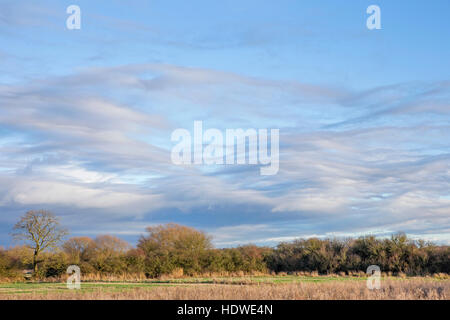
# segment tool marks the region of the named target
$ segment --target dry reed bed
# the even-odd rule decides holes
[[[102,300],[106,299],[149,300],[179,300],[190,299],[243,300],[251,299],[260,300],[306,300],[310,299],[317,300],[397,300],[449,300],[450,281],[429,281],[422,279],[388,280],[382,282],[381,290],[367,290],[365,281],[334,281],[319,283],[276,284],[244,285],[228,285],[224,284],[196,285],[181,285],[170,287],[162,286],[158,287],[136,288],[117,292],[103,288],[88,292],[78,291],[20,294],[12,294],[0,295],[0,299],[67,300]]]

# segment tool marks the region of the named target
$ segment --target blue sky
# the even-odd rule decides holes
[[[412,237],[450,244],[450,41],[450,3],[446,1],[177,1],[0,1],[0,244],[11,245],[9,233],[17,218],[29,209],[49,209],[57,214],[74,235],[114,234],[134,243],[149,225],[170,222],[181,223],[204,230],[213,235],[216,246],[231,246],[250,242],[263,245],[304,237],[357,236],[363,234],[387,235],[402,230]],[[177,128],[193,129],[193,120],[202,120],[206,128],[280,128],[280,170],[276,176],[261,176],[256,166],[178,167],[170,162],[171,132]],[[81,7],[81,30],[66,30],[66,9],[71,3]],[[381,7],[381,30],[368,30],[366,9],[371,3]]]

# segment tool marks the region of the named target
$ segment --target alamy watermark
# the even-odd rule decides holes
[[[72,30],[77,30],[81,29],[81,10],[79,6],[77,5],[71,5],[67,7],[66,12],[66,13],[71,15],[66,19],[66,25],[67,29]]]
[[[253,165],[263,165],[260,169],[260,175],[274,175],[278,173],[279,167],[279,129],[270,129],[270,138],[268,129],[226,129],[224,134],[220,129],[210,128],[203,131],[203,121],[194,121],[193,137],[189,130],[180,128],[173,131],[171,137],[172,142],[179,142],[172,148],[171,157],[172,162],[177,165],[221,165],[225,164],[230,165],[235,164],[242,165],[246,164]]]
[[[381,29],[381,10],[379,6],[377,5],[371,5],[367,8],[366,13],[371,15],[366,19],[366,25],[369,30],[372,30],[377,29],[377,30]]]
[[[66,284],[68,289],[80,289],[81,287],[81,273],[80,268],[76,265],[71,265],[67,268],[66,273],[70,275],[67,280]]]
[[[367,287],[369,290],[380,289],[381,287],[381,280],[380,282],[381,276],[381,270],[379,266],[377,265],[371,265],[367,268],[366,272],[369,276],[366,282]]]

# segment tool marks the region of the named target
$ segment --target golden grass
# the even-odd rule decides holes
[[[226,284],[182,284],[171,286],[145,286],[119,290],[112,290],[108,287],[95,289],[90,291],[76,290],[42,293],[35,292],[27,293],[8,293],[0,294],[0,299],[65,300],[103,300],[107,299],[146,300],[172,300],[199,299],[206,300],[210,299],[225,300],[311,300],[395,300],[449,300],[450,280],[435,280],[423,278],[412,278],[410,279],[387,279],[382,281],[380,290],[368,290],[365,281],[350,280],[346,281],[306,282],[283,284],[255,284],[251,285],[243,284],[236,285]]]

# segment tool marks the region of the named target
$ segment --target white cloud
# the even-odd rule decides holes
[[[408,86],[377,88],[372,91],[353,94],[348,90],[288,81],[273,81],[213,70],[157,64],[147,64],[85,70],[77,74],[44,79],[43,81],[0,86],[0,123],[7,132],[0,141],[1,206],[12,207],[58,206],[64,210],[72,208],[85,209],[94,215],[107,210],[123,217],[144,216],[162,210],[180,210],[179,217],[201,211],[213,214],[230,207],[227,218],[235,224],[239,220],[241,227],[217,229],[219,243],[230,243],[246,237],[256,242],[285,239],[305,235],[343,234],[376,230],[410,230],[418,234],[432,231],[437,235],[448,229],[450,217],[448,193],[450,181],[448,146],[448,124],[403,120],[402,115],[411,107],[418,113],[431,111],[420,104],[409,103]],[[199,116],[225,127],[280,125],[280,170],[278,175],[263,178],[253,167],[219,166],[206,171],[199,167],[176,167],[170,161],[170,129],[189,118]],[[270,229],[281,219],[292,219],[293,223],[307,222],[310,229],[283,234],[286,227]],[[327,110],[331,118],[342,117],[350,120],[349,125],[326,126],[321,116]],[[366,116],[378,111],[377,119],[389,113],[391,122],[374,123]],[[382,110],[369,110],[367,100],[386,104]],[[447,93],[444,86],[439,88],[437,101]],[[435,99],[414,87],[428,102]]]
[[[8,183],[8,190],[2,198],[0,202],[1,205],[11,205],[16,204],[30,206],[52,206],[57,205],[77,208],[108,209],[112,212],[121,212],[125,211],[125,214],[132,214],[143,213],[147,211],[149,207],[157,207],[160,203],[160,196],[152,194],[140,194],[133,192],[120,191],[110,190],[106,188],[95,188],[83,185],[78,185],[52,181],[25,179]]]

